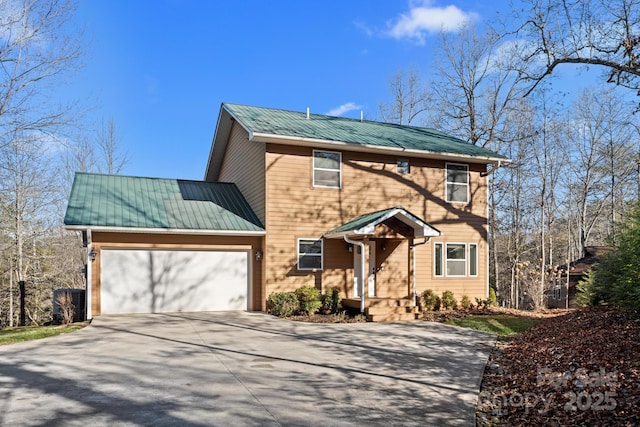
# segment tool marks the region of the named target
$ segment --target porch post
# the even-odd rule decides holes
[[[416,269],[416,260],[414,240],[413,238],[409,238],[409,253],[410,263],[411,275],[410,275],[412,283],[413,305],[417,307],[417,287],[416,280],[417,282]]]

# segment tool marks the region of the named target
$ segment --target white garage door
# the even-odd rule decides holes
[[[195,311],[246,310],[249,282],[249,257],[247,251],[181,251],[159,250],[120,250],[110,249],[101,251],[101,314],[148,313]]]

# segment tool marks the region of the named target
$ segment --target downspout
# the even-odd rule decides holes
[[[91,303],[92,299],[92,261],[91,257],[92,245],[92,235],[91,230],[89,227],[86,232],[86,239],[87,243],[86,250],[86,283],[85,298],[86,320],[92,320],[92,307]]]
[[[347,235],[343,235],[344,241],[350,244],[356,245],[360,247],[361,265],[361,269],[360,276],[361,280],[360,287],[360,309],[361,313],[365,313],[365,289],[364,285],[365,273],[365,247],[364,243],[360,241],[356,241],[349,239]]]
[[[411,252],[412,258],[412,268],[413,272],[412,276],[413,288],[413,305],[417,307],[417,285],[416,264],[416,260],[415,247],[426,244],[430,239],[430,237],[425,236],[423,242],[419,243],[414,243],[410,246],[412,253]]]

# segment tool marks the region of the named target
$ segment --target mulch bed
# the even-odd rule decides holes
[[[296,315],[287,317],[286,319],[296,321],[314,323],[363,323],[367,321],[365,317],[359,314],[354,315],[344,312],[336,314],[318,314],[320,313],[309,315]]]
[[[640,320],[630,318],[613,308],[599,307],[572,311],[566,314],[545,319],[538,325],[512,338],[499,340],[486,367],[477,408],[477,425],[482,426],[509,426],[532,425],[563,426],[640,426]]]

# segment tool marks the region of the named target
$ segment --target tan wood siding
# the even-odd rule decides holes
[[[235,121],[232,128],[219,177],[220,182],[232,182],[236,184],[262,223],[265,224],[265,144],[261,142],[248,141],[248,133]]]
[[[92,275],[91,280],[92,286],[91,303],[93,315],[100,315],[101,311],[100,304],[100,250],[110,248],[153,249],[163,249],[178,250],[182,249],[201,250],[248,250],[251,262],[250,283],[251,292],[248,298],[250,310],[265,311],[264,302],[266,298],[263,287],[263,262],[256,260],[255,253],[263,247],[263,237],[186,235],[168,234],[92,232],[93,245],[97,252],[97,256],[92,265]]]
[[[349,252],[344,241],[325,240],[325,261],[323,271],[311,272],[297,270],[297,238],[319,238],[326,232],[363,214],[395,206],[402,206],[440,230],[444,234],[437,241],[450,242],[478,243],[478,277],[452,278],[433,278],[433,246],[431,242],[416,247],[416,273],[418,289],[452,290],[459,299],[464,292],[472,298],[486,298],[487,179],[480,174],[486,170],[486,165],[470,164],[470,202],[466,204],[452,204],[445,201],[445,160],[410,159],[410,174],[402,175],[396,172],[397,161],[408,157],[348,152],[342,152],[342,189],[314,188],[312,184],[312,148],[268,144],[266,156],[266,222],[265,293],[290,290],[302,285],[315,285],[325,289],[335,286],[343,288],[343,296],[353,294],[353,253]],[[397,268],[396,272],[384,270],[378,274],[381,292],[391,293],[391,282],[405,283],[410,280],[410,269],[408,265],[408,245],[406,241],[394,250],[388,261]]]

